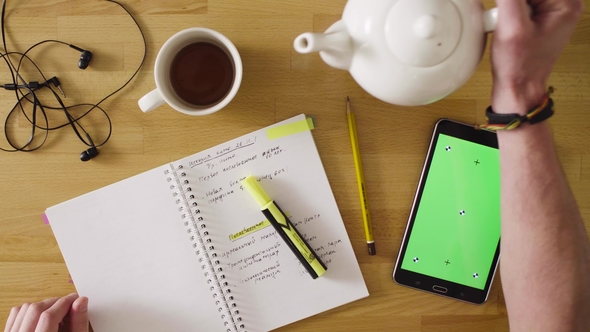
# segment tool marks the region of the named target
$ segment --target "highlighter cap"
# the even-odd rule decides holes
[[[241,183],[246,189],[253,197],[260,207],[262,207],[269,203],[271,200],[267,193],[264,190],[253,175],[248,175]]]

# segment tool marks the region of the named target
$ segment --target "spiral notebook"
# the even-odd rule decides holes
[[[49,208],[46,214],[78,292],[89,299],[89,317],[95,332],[172,331],[268,331],[367,296],[368,292],[310,131],[310,122],[303,114],[279,123]],[[328,268],[321,278],[313,279],[266,220],[240,181],[250,174],[254,175],[269,194],[281,207]]]

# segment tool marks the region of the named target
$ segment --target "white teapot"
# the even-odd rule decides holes
[[[319,52],[322,59],[330,66],[349,71],[358,84],[373,96],[388,103],[408,106],[429,104],[445,97],[463,85],[470,77],[481,59],[486,43],[486,33],[494,30],[497,20],[497,8],[485,11],[479,0],[348,0],[341,20],[335,23],[324,33],[303,33],[294,40],[294,49],[301,53]]]

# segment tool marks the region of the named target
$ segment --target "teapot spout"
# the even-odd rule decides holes
[[[296,38],[294,42],[294,47],[297,52],[305,54],[314,52],[325,51],[345,52],[350,50],[350,39],[347,33],[341,31],[330,33],[303,33]]]
[[[351,38],[341,21],[337,22],[324,33],[304,33],[298,36],[294,41],[294,48],[297,52],[305,54],[315,52],[319,52],[323,60],[330,66],[341,69],[348,70],[350,66],[353,51]]]

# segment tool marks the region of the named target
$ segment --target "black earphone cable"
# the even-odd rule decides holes
[[[134,79],[145,62],[147,50],[147,44],[145,36],[138,22],[128,9],[120,3],[114,0],[105,0],[119,5],[129,16],[133,21],[141,35],[144,49],[141,61],[137,68],[126,82],[94,104],[90,103],[84,103],[66,106],[60,97],[52,88],[51,83],[62,92],[59,81],[56,77],[47,79],[41,70],[28,54],[37,47],[46,43],[57,43],[66,45],[79,51],[86,51],[74,45],[58,40],[44,40],[33,45],[24,52],[8,52],[5,35],[5,16],[6,0],[3,0],[0,18],[0,32],[5,53],[0,55],[6,63],[13,83],[1,86],[8,90],[14,89],[17,101],[14,107],[9,112],[4,123],[4,132],[6,140],[12,149],[0,148],[1,151],[14,152],[19,151],[30,152],[41,148],[46,142],[50,131],[57,130],[70,125],[78,138],[86,145],[94,148],[104,145],[110,138],[112,134],[112,122],[106,111],[101,107],[102,103],[123,89]],[[102,142],[94,144],[89,134],[79,122],[83,118],[95,109],[99,109],[104,115],[108,123],[108,134]],[[19,108],[25,119],[31,124],[31,133],[27,142],[20,146],[16,145],[10,137],[8,130],[10,119]],[[42,78],[43,82],[28,82],[23,78],[19,71],[25,60],[32,64]],[[43,88],[44,86],[50,89],[59,106],[44,105],[36,95],[35,90]],[[47,110],[63,110],[67,121],[55,126],[50,126]],[[35,146],[31,146],[35,137],[36,129],[44,131],[44,138]],[[83,107],[90,108],[78,116],[73,116],[69,110]],[[28,115],[22,103],[32,104],[32,109]],[[21,57],[16,67],[10,57],[12,55]],[[41,113],[43,123],[39,125],[37,112]],[[83,132],[87,138],[87,142],[79,130]]]

